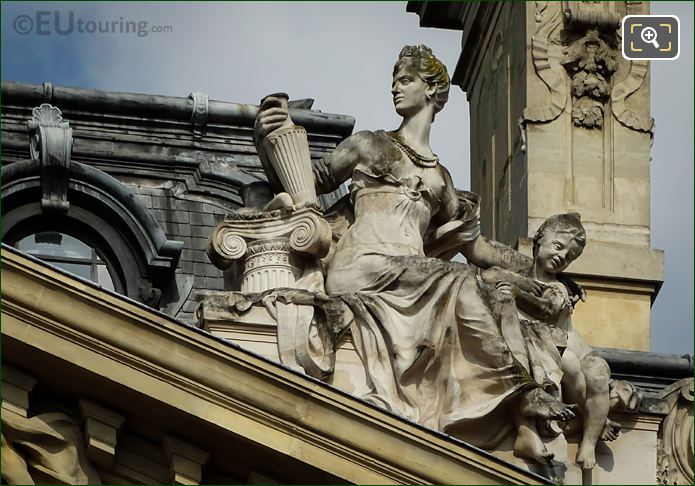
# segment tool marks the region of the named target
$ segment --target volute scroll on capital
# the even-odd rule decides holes
[[[233,212],[211,234],[208,252],[212,262],[220,268],[225,268],[246,255],[249,246],[252,242],[288,239],[290,248],[295,252],[319,258],[326,256],[330,248],[332,233],[330,225],[312,204],[266,212]]]

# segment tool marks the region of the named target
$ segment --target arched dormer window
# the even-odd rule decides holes
[[[104,288],[122,293],[124,288],[122,282],[116,276],[117,272],[113,263],[106,260],[99,250],[74,237],[58,231],[41,231],[24,237],[16,241],[13,246],[26,253],[48,262],[58,267],[99,284]]]
[[[157,308],[163,290],[175,288],[174,273],[183,246],[181,242],[169,240],[148,210],[129,188],[104,172],[84,164],[71,161],[72,135],[59,110],[46,103],[33,110],[33,118],[28,124],[31,140],[31,159],[14,163],[2,168],[2,241],[66,270],[151,306]]]

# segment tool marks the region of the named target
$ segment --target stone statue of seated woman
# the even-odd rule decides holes
[[[326,220],[343,222],[341,229],[334,223],[334,243],[325,263],[325,294],[344,305],[345,324],[350,330],[359,356],[365,368],[369,390],[362,398],[393,412],[437,430],[445,431],[482,447],[493,447],[515,424],[506,417],[513,417],[517,425],[535,417],[547,420],[567,420],[574,416],[573,408],[562,403],[533,379],[513,297],[482,282],[478,268],[500,267],[516,272],[531,265],[528,258],[507,247],[480,235],[478,197],[455,189],[450,175],[429,146],[431,123],[447,101],[450,83],[446,69],[426,46],[406,46],[401,52],[393,71],[392,95],[396,111],[404,120],[394,131],[361,131],[347,138],[328,156],[312,164],[318,194],[335,190],[342,183],[350,180],[348,203],[343,202],[343,216],[326,213]],[[268,207],[296,204],[296,196],[277,180],[290,178],[269,161],[267,137],[289,124],[286,102],[267,96],[259,111],[253,136],[278,194]],[[471,264],[447,261],[460,251]],[[523,436],[516,446],[528,449]]]

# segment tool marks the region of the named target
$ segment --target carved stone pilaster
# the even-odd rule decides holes
[[[311,205],[296,208],[288,208],[267,212],[233,212],[213,232],[210,238],[208,254],[212,262],[220,268],[225,269],[235,261],[241,262],[244,266],[241,292],[261,292],[275,288],[284,287],[294,288],[296,279],[300,277],[300,266],[295,263],[299,259],[309,257],[314,259],[324,257],[329,249],[332,235],[330,226],[319,211]]]
[[[67,212],[69,205],[67,194],[69,177],[68,173],[70,165],[73,140],[72,131],[67,122],[63,122],[61,110],[49,104],[45,103],[33,109],[32,118],[27,124],[30,137],[30,151],[32,159],[39,159],[41,164],[42,195],[41,206],[44,212],[53,212],[62,213]]]
[[[668,403],[669,413],[661,424],[659,430],[659,446],[657,470],[659,484],[677,485],[694,484],[694,424],[693,407],[694,385],[693,378],[685,378],[673,384],[662,391],[660,397]]]

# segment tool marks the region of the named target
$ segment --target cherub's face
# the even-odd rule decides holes
[[[405,62],[393,77],[392,90],[393,100],[396,111],[400,116],[411,116],[417,113],[426,107],[428,102],[428,92],[434,89],[420,78],[415,68]]]
[[[538,249],[535,258],[536,265],[549,274],[556,274],[562,272],[582,253],[583,249],[576,241],[571,234],[549,231],[544,233],[539,243]]]

